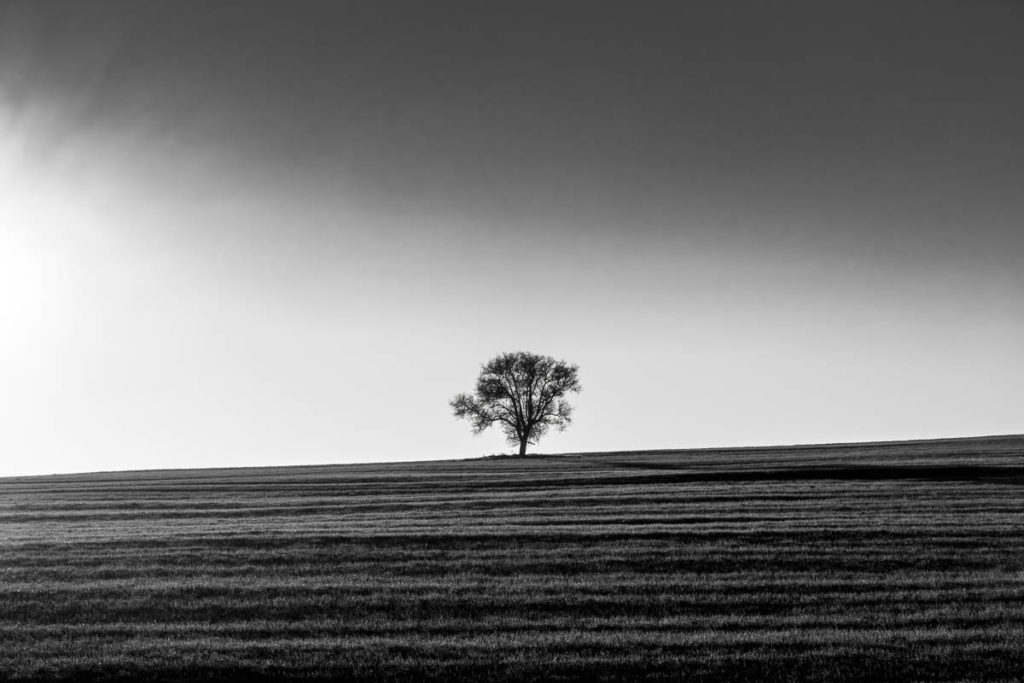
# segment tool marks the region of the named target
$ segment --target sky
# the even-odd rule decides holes
[[[1024,87],[1024,5],[1013,1],[774,2],[730,0],[661,3],[413,1],[0,2],[0,476],[100,470],[359,462],[471,457],[509,451],[498,431],[476,437],[450,414],[449,398],[472,387],[482,362],[502,351],[529,350],[579,364],[582,386],[572,427],[544,438],[535,452],[568,452],[928,438],[1024,432]]]

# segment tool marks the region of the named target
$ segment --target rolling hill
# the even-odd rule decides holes
[[[366,465],[125,472],[0,479],[0,679],[207,680],[224,678],[402,680],[907,680],[1012,680],[1024,674],[1024,436],[952,440],[764,448],[602,453]]]

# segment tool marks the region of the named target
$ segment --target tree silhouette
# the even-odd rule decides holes
[[[565,399],[566,394],[581,391],[578,375],[578,367],[550,357],[526,352],[502,353],[483,364],[474,394],[459,394],[450,401],[455,417],[470,420],[474,433],[478,434],[497,423],[512,446],[519,445],[519,455],[524,457],[528,444],[535,444],[552,426],[561,431],[571,422],[572,408]]]

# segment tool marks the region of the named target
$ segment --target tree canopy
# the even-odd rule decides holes
[[[519,445],[519,455],[526,455],[527,445],[534,444],[553,427],[561,431],[571,422],[572,408],[565,398],[567,394],[581,391],[577,366],[550,357],[527,352],[502,353],[482,365],[473,394],[461,393],[450,400],[455,417],[470,420],[474,433],[479,434],[496,423],[502,430],[511,446]]]

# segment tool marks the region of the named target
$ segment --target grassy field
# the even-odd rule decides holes
[[[766,449],[618,453],[402,464],[123,473],[0,479],[0,679],[187,679],[252,678],[412,680],[634,680],[1020,680],[1024,673],[1024,436],[984,439]]]

